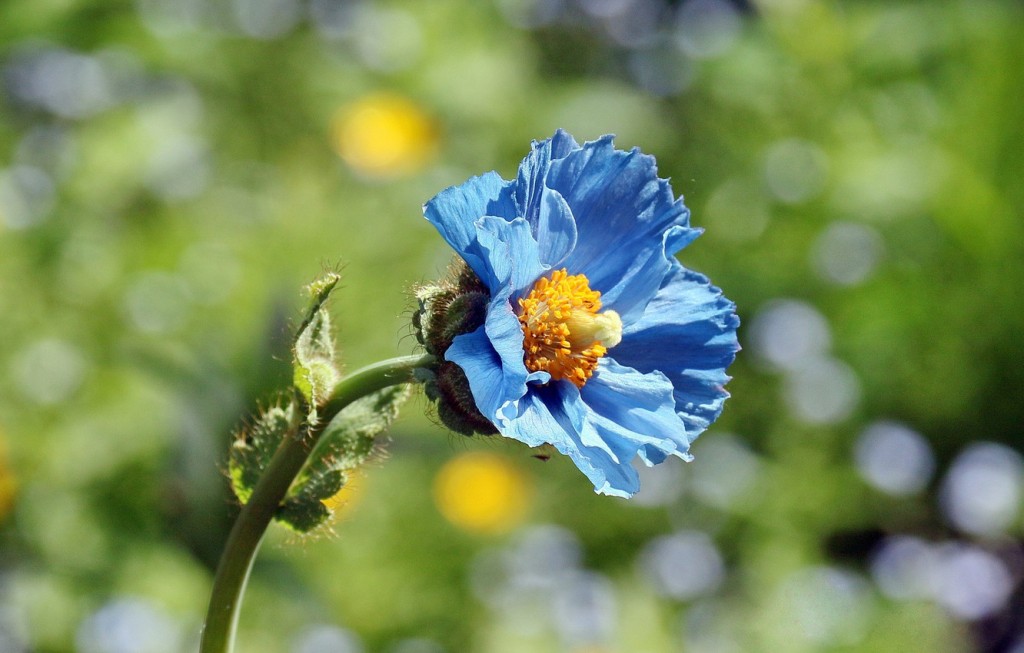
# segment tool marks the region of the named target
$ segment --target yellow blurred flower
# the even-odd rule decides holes
[[[436,124],[419,106],[406,98],[394,94],[378,93],[365,96],[340,109],[332,119],[331,136],[334,149],[350,167],[360,174],[375,177],[392,177],[411,173],[423,168],[435,155],[439,138]]]
[[[459,456],[449,461],[439,472],[434,482],[434,497],[439,510],[454,525],[471,532],[489,534],[509,531],[519,524],[525,516],[529,503],[531,492],[530,484],[521,471],[506,458],[495,454],[479,452],[471,452]]]
[[[329,498],[320,502],[332,512],[332,521],[337,521],[348,516],[360,502],[364,493],[363,488],[362,478],[353,473],[341,490],[336,493]]]

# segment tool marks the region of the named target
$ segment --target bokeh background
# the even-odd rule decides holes
[[[349,367],[416,350],[409,326],[412,287],[443,274],[451,254],[419,213],[421,204],[442,188],[489,169],[511,178],[530,143],[563,126],[581,140],[616,132],[618,146],[650,152],[707,233],[680,255],[685,264],[709,275],[740,308],[742,345],[724,416],[695,444],[693,464],[674,461],[644,472],[642,493],[630,501],[597,496],[567,460],[540,462],[512,443],[446,434],[421,395],[409,401],[387,447],[338,500],[340,517],[332,530],[303,540],[275,526],[258,559],[242,614],[239,647],[245,653],[468,653],[1024,652],[1024,458],[1024,225],[1024,6],[1008,0],[813,1],[637,0],[6,0],[0,4],[0,652],[173,653],[195,650],[214,567],[236,509],[223,474],[231,431],[289,379],[288,337],[303,304],[300,288],[328,267],[345,275],[332,307]]]

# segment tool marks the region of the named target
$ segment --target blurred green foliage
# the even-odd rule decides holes
[[[342,1],[7,0],[0,13],[0,651],[194,651],[214,567],[235,510],[225,475],[231,431],[290,380],[289,345],[303,301],[300,288],[328,267],[343,274],[331,308],[348,369],[414,349],[409,323],[413,286],[442,274],[451,256],[419,211],[436,191],[490,169],[510,178],[530,142],[563,127],[582,140],[613,131],[619,145],[652,153],[707,233],[680,256],[736,301],[744,326],[726,413],[695,445],[696,462],[661,465],[632,503],[596,496],[567,461],[538,462],[507,442],[456,437],[437,427],[422,396],[407,403],[386,455],[368,467],[335,536],[299,541],[283,528],[272,531],[256,565],[241,621],[239,651],[508,652],[533,651],[1020,651],[1022,637],[1020,449],[1024,414],[1024,183],[1024,8],[1011,0],[860,2],[764,0],[740,12],[722,1]],[[497,536],[463,531],[440,516],[431,487],[445,461],[480,448],[507,457],[531,492],[528,520]],[[430,125],[416,170],[361,169],[337,135],[347,107],[381,92],[408,99]],[[936,465],[920,469],[922,486],[887,493],[864,460],[866,427],[892,420],[923,436]],[[915,593],[911,577],[888,577],[880,552],[899,535],[932,548],[932,585]],[[994,443],[1001,486],[950,472],[981,441]],[[957,594],[960,568],[990,572],[974,595]],[[994,606],[982,609],[993,587],[1006,589]],[[1007,515],[985,511],[1010,500]]]

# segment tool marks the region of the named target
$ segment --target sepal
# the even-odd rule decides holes
[[[416,291],[417,308],[412,321],[417,340],[430,353],[441,359],[456,336],[473,331],[485,322],[490,296],[485,286],[471,269],[461,260],[453,264],[448,278],[435,285],[420,286]]]
[[[435,378],[424,386],[427,397],[437,402],[437,416],[443,424],[454,432],[470,437],[475,434],[488,435],[496,434],[497,430],[492,422],[484,417],[476,406],[468,380],[462,368],[454,363],[446,361],[439,364]]]

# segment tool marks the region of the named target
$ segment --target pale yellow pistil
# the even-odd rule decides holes
[[[519,301],[519,318],[524,334],[524,361],[529,371],[547,371],[554,380],[567,379],[581,388],[593,374],[600,358],[621,341],[622,323],[619,315],[611,310],[601,312],[600,292],[591,289],[585,274],[568,275],[565,268],[539,279],[529,293]]]

